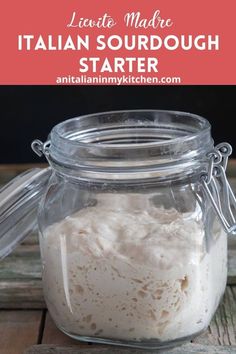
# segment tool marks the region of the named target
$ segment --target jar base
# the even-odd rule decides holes
[[[178,339],[167,341],[159,341],[158,339],[138,341],[120,340],[105,338],[94,337],[86,336],[82,336],[67,332],[67,331],[59,327],[58,327],[63,333],[72,338],[79,341],[93,343],[110,345],[128,347],[140,349],[155,350],[169,349],[178,346],[185,344],[201,334],[206,330],[204,329],[190,336],[183,337]]]

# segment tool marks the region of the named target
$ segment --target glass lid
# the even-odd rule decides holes
[[[34,231],[37,227],[37,212],[39,203],[49,179],[51,172],[51,168],[39,169],[41,168],[36,168],[27,171],[21,174],[0,189],[0,258],[6,257],[26,236]]]

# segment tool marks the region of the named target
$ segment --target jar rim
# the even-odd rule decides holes
[[[102,171],[105,175],[113,172],[117,173],[113,177],[123,174],[143,170],[147,171],[173,169],[177,165],[183,169],[187,169],[203,159],[213,146],[210,123],[203,117],[190,113],[177,111],[159,110],[145,110],[125,110],[94,113],[77,117],[61,122],[52,129],[49,137],[48,160],[55,169],[66,171],[72,170],[86,171]]]
[[[193,113],[181,111],[170,110],[148,109],[134,109],[130,110],[119,110],[105,111],[93,113],[88,114],[74,117],[63,121],[53,127],[50,136],[55,138],[56,140],[60,140],[75,146],[80,147],[93,148],[97,146],[100,149],[104,149],[112,147],[114,149],[127,149],[128,144],[120,144],[116,145],[112,144],[96,142],[96,141],[91,142],[68,139],[68,137],[63,136],[62,131],[65,126],[71,122],[80,121],[87,119],[90,119],[94,117],[98,118],[102,116],[107,116],[121,114],[143,114],[147,113],[164,114],[168,114],[174,116],[176,118],[181,116],[187,118],[192,118],[196,120],[199,124],[199,130],[195,132],[190,132],[184,136],[171,138],[165,141],[154,141],[140,144],[138,143],[132,143],[132,146],[139,147],[150,147],[163,145],[167,145],[171,143],[177,143],[181,141],[191,140],[203,134],[207,131],[211,131],[211,125],[208,120],[201,116]]]

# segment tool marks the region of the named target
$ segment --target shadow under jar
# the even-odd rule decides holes
[[[50,163],[52,171],[49,182],[40,204],[38,221],[40,232],[40,243],[43,268],[43,284],[45,299],[51,315],[57,326],[68,335],[79,340],[145,348],[158,348],[172,346],[192,338],[207,328],[224,292],[227,275],[227,232],[234,233],[234,220],[230,205],[233,198],[224,173],[231,147],[225,143],[214,148],[208,121],[196,115],[180,112],[148,111],[125,111],[101,113],[75,118],[61,123],[54,127],[47,142],[43,144],[37,139],[33,144],[33,149],[39,154],[44,154]]]

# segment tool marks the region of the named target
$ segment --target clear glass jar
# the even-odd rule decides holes
[[[95,114],[76,118],[61,123],[54,127],[47,142],[43,144],[38,140],[33,143],[33,149],[39,154],[45,154],[51,166],[52,171],[48,185],[40,202],[39,215],[40,244],[43,268],[43,283],[45,299],[50,313],[58,328],[70,336],[80,340],[145,348],[168,347],[190,339],[207,328],[224,292],[227,276],[227,232],[234,232],[229,189],[224,172],[230,151],[227,144],[214,148],[208,121],[196,115],[179,112],[157,111],[121,111]],[[227,189],[227,198],[221,197]],[[223,217],[222,210],[228,211]]]

